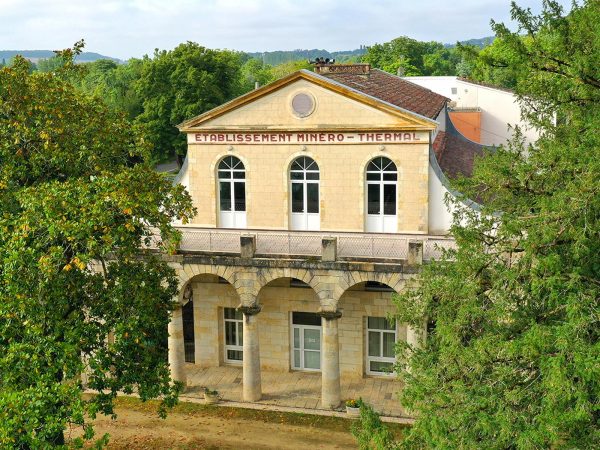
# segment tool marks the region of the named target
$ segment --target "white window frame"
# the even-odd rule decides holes
[[[289,194],[290,198],[289,203],[290,207],[291,229],[296,230],[309,230],[318,231],[320,227],[320,170],[318,165],[314,159],[308,156],[300,156],[292,161],[289,173]],[[297,184],[302,185],[303,201],[303,212],[294,212],[292,198],[293,192],[292,185]],[[308,184],[317,184],[317,213],[308,213]],[[292,179],[292,173],[302,174],[302,179]],[[307,174],[317,174],[317,179],[309,179]],[[295,163],[303,167],[302,169],[294,168]]]
[[[322,371],[323,359],[323,332],[322,325],[311,325],[293,324],[293,312],[290,312],[289,318],[290,328],[290,366],[293,371],[320,372]],[[319,330],[319,337],[320,341],[319,356],[320,356],[319,369],[308,368],[304,368],[304,352],[303,333],[305,329]],[[294,344],[294,329],[299,328],[300,348],[299,347],[300,355],[300,368],[295,365],[294,353],[295,349]],[[308,351],[316,352],[316,350],[309,349]]]
[[[223,228],[226,220],[231,221],[229,228],[246,228],[247,202],[247,190],[245,165],[238,157],[229,155],[221,159],[217,167],[217,199],[219,219],[219,226]],[[223,212],[221,202],[221,183],[225,183],[229,184],[231,209]],[[236,209],[235,196],[235,187],[236,183],[244,183],[244,210],[239,211]],[[242,174],[242,178],[236,178],[234,174]],[[221,174],[223,172],[227,173],[228,177],[222,177]],[[228,163],[230,157],[233,164]],[[225,216],[229,216],[228,220]],[[227,166],[222,168],[222,165]]]
[[[367,232],[381,232],[385,233],[397,231],[398,203],[399,188],[398,183],[398,172],[396,164],[388,157],[382,156],[371,159],[367,165],[365,172],[365,227]],[[369,185],[379,186],[379,214],[369,214]],[[385,207],[384,194],[386,185],[395,185],[394,214],[385,214]],[[373,162],[379,159],[385,159],[389,161],[384,167],[382,163],[380,170],[368,170]],[[394,180],[385,180],[385,174],[393,174],[397,178]],[[378,180],[369,180],[369,175],[378,175]]]
[[[224,356],[224,360],[226,363],[240,365],[243,363],[243,360],[231,359],[228,356],[228,350],[239,351],[243,353],[243,345],[239,345],[240,340],[240,336],[243,336],[243,315],[241,319],[234,319],[226,318],[225,314],[226,310],[235,310],[235,308],[223,308],[223,336]],[[236,345],[231,344],[227,344],[227,322],[231,322],[236,324]],[[243,344],[243,337],[242,342]]]
[[[365,316],[365,364],[366,374],[373,376],[394,377],[394,371],[386,372],[372,371],[370,368],[370,362],[382,362],[395,364],[398,359],[394,356],[393,358],[381,356],[369,356],[369,332],[377,332],[381,334],[385,333],[394,334],[394,343],[398,343],[398,321],[395,321],[395,325],[394,330],[373,329],[369,328],[369,317],[374,318],[383,318],[388,319],[386,317],[376,316]],[[383,337],[380,338],[380,355],[383,355]]]

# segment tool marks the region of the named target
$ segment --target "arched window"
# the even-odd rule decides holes
[[[366,170],[366,203],[367,208],[366,231],[375,232],[397,232],[397,214],[396,210],[397,196],[397,167],[389,158],[383,157],[377,157],[370,161]]]
[[[245,169],[243,163],[237,158],[233,156],[227,156],[220,161],[218,168],[219,200],[220,226],[228,228],[246,228],[246,209],[245,186]]]
[[[290,166],[291,228],[295,230],[319,230],[320,226],[319,203],[319,168],[316,162],[309,157],[303,156],[294,160]]]

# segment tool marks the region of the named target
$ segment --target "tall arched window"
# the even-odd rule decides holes
[[[246,209],[245,186],[245,169],[243,163],[237,158],[233,156],[227,156],[220,161],[218,168],[219,200],[220,227],[231,228],[246,228]]]
[[[313,159],[303,156],[294,160],[290,167],[290,178],[291,228],[295,230],[320,230],[319,200],[319,167]]]
[[[366,170],[366,203],[367,210],[366,227],[366,231],[373,232],[397,232],[397,214],[396,210],[397,196],[397,167],[391,160],[385,157],[377,157],[370,161]]]

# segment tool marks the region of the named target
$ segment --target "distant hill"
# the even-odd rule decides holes
[[[55,56],[54,52],[49,50],[0,50],[0,61],[5,60],[6,62],[18,54],[35,63],[41,59],[47,59]],[[91,62],[102,59],[108,59],[119,63],[123,62],[117,58],[107,56],[92,52],[83,52],[76,57],[76,62],[82,63]]]
[[[463,41],[460,41],[461,44],[470,45],[472,45],[478,47],[483,48],[489,45],[494,41],[495,37],[496,36],[487,36],[489,37],[485,37],[476,39],[471,39]],[[455,42],[454,44],[445,44],[444,43],[445,47],[451,48],[456,46]]]
[[[345,62],[357,58],[366,52],[366,48],[361,46],[359,49],[342,51],[330,52],[323,49],[313,49],[309,50],[305,49],[299,49],[288,51],[256,52],[247,52],[247,54],[253,58],[262,59],[266,64],[275,65],[292,61],[313,59],[317,57],[332,58],[336,59],[337,62]]]

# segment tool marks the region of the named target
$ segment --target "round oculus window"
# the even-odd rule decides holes
[[[299,117],[306,117],[310,115],[314,110],[315,105],[313,97],[311,95],[304,93],[299,93],[294,96],[291,103],[294,114]]]

